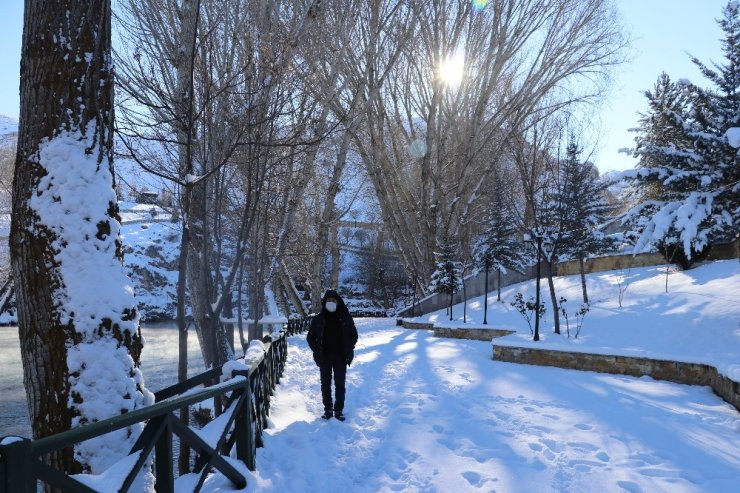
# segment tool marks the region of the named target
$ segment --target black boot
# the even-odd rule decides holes
[[[334,414],[332,409],[327,409],[321,417],[326,420],[330,419]]]
[[[335,418],[341,421],[345,421],[346,418],[345,417],[342,410],[337,410],[334,414]]]

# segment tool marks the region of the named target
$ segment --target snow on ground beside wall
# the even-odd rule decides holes
[[[318,370],[303,337],[291,337],[287,368],[271,402],[271,422],[265,437],[265,446],[257,451],[257,471],[248,475],[247,492],[451,492],[636,492],[731,493],[740,485],[740,414],[705,387],[680,385],[656,380],[498,362],[492,361],[489,342],[437,339],[428,331],[399,329],[391,319],[358,319],[359,340],[355,360],[348,372],[346,422],[322,420]],[[210,477],[203,491],[233,491],[227,480],[218,473]]]
[[[587,284],[591,308],[585,317],[579,337],[575,339],[574,314],[582,304],[580,276],[568,276],[555,279],[556,292],[567,299],[566,305],[571,325],[571,338],[566,337],[566,323],[561,315],[561,337],[553,333],[552,308],[546,281],[542,283],[542,294],[547,310],[540,327],[541,341],[535,343],[525,320],[509,303],[519,291],[526,299],[535,295],[535,281],[528,281],[502,289],[502,302],[496,302],[496,292],[488,294],[488,323],[489,327],[516,330],[517,334],[496,340],[497,344],[529,345],[578,351],[637,356],[712,364],[723,374],[740,382],[740,268],[738,260],[724,260],[706,263],[686,271],[679,271],[672,267],[668,276],[668,293],[665,292],[666,266],[658,266],[587,274]],[[415,319],[450,325],[462,325],[463,307],[461,303],[453,308],[453,322],[443,309]],[[483,296],[469,300],[467,308],[468,323],[479,324],[483,321]],[[619,301],[620,288],[624,291],[621,307]]]

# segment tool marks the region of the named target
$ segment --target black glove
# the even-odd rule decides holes
[[[317,354],[315,353],[313,353],[313,359],[316,365],[319,366],[320,366],[320,360]]]
[[[346,358],[346,362],[347,366],[351,366],[354,356],[354,351],[351,351],[349,355]]]

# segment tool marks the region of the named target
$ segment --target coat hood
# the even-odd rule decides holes
[[[325,311],[326,300],[331,297],[335,298],[337,301],[337,312],[343,311],[347,309],[345,304],[342,298],[338,293],[338,292],[332,289],[328,289],[324,294],[321,300],[322,307]]]

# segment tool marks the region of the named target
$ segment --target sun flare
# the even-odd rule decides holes
[[[443,83],[450,87],[458,87],[462,82],[464,70],[464,56],[456,51],[450,55],[441,62],[438,68],[438,77]]]

